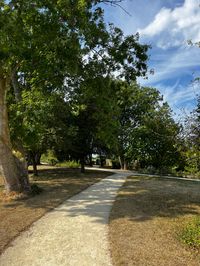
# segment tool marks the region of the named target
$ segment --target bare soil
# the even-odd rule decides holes
[[[28,228],[32,223],[42,217],[46,212],[51,210],[67,199],[85,189],[89,186],[99,181],[112,173],[100,171],[87,170],[85,174],[81,174],[79,169],[70,169],[41,166],[39,169],[39,176],[37,177],[30,175],[30,181],[32,184],[36,184],[43,189],[42,193],[33,197],[22,199],[11,200],[10,198],[5,197],[3,190],[4,188],[0,177],[0,254],[10,243],[10,242],[24,230]]]
[[[171,180],[163,178],[137,177],[131,177],[128,178],[118,195],[115,202],[111,213],[109,227],[109,235],[113,264],[116,266],[130,266],[134,265],[141,266],[170,266],[174,265],[179,266],[196,266],[200,265],[200,255],[198,251],[190,249],[180,242],[178,235],[181,229],[186,224],[197,215],[200,215],[200,183],[187,181]]]

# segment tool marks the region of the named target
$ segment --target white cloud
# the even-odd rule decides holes
[[[199,91],[199,87],[200,85],[190,84],[187,86],[183,86],[177,83],[173,86],[165,87],[164,88],[162,84],[158,85],[159,90],[160,90],[164,97],[164,100],[168,102],[175,113],[175,117],[178,118],[179,116],[183,118],[189,115],[192,110],[196,107],[197,101],[197,95]]]
[[[199,4],[197,0],[185,0],[184,4],[173,9],[168,8],[164,7],[160,9],[160,10],[155,16],[151,23],[144,28],[138,30],[142,36],[148,38],[152,38],[156,43],[158,47],[165,49],[172,47],[176,47],[184,44],[187,40],[191,39],[194,41],[200,41],[200,9]]]
[[[173,51],[167,51],[163,54],[161,50],[153,50],[152,59],[150,68],[153,68],[155,71],[154,75],[149,75],[148,80],[144,80],[140,79],[141,82],[146,85],[154,85],[158,83],[172,79],[184,78],[186,76],[190,77],[192,81],[194,79],[193,75],[195,76],[199,75],[199,71],[197,71],[198,67],[200,63],[200,49],[196,47],[185,47],[183,48],[176,49]]]

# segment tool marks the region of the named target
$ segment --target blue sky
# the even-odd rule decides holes
[[[120,5],[131,14],[129,16],[121,8],[104,5],[106,22],[112,22],[123,30],[125,34],[131,34],[140,33],[142,43],[150,44],[153,48],[149,51],[150,59],[148,63],[150,69],[154,69],[154,75],[149,75],[147,80],[140,79],[139,82],[141,85],[154,87],[158,89],[170,105],[173,111],[177,114],[186,115],[196,106],[196,96],[200,91],[200,86],[192,82],[196,76],[200,75],[200,48],[194,47],[188,45],[188,40],[196,41],[200,41],[200,0],[155,0],[151,1],[147,0],[124,0]]]

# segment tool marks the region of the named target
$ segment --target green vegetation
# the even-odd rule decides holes
[[[80,167],[80,163],[73,161],[63,161],[65,162],[57,163],[56,166],[70,168],[79,168]]]
[[[0,7],[0,64],[0,124],[3,128],[0,132],[0,166],[7,191],[31,191],[28,179],[27,165],[33,164],[34,175],[38,175],[37,166],[41,160],[41,156],[48,163],[53,165],[57,163],[70,166],[80,164],[82,173],[85,165],[93,165],[92,155],[97,154],[102,167],[108,157],[114,162],[113,168],[119,165],[123,169],[132,169],[163,173],[171,172],[198,175],[200,166],[199,159],[199,102],[194,114],[193,119],[187,134],[184,133],[185,127],[174,121],[172,112],[160,94],[155,88],[141,87],[136,81],[138,77],[146,77],[148,72],[147,62],[149,46],[140,43],[139,34],[125,36],[121,29],[112,24],[106,24],[104,17],[104,4],[118,5],[119,1],[47,1],[16,1],[10,0],[1,2]],[[11,147],[18,156],[14,156]]]
[[[44,163],[48,164],[52,166],[56,165],[58,163],[58,159],[57,158],[52,150],[46,150],[48,151],[44,154],[42,154],[41,158],[41,162]]]
[[[200,247],[200,216],[196,216],[198,217],[193,218],[193,220],[185,226],[182,230],[179,235],[180,240],[185,244],[192,248],[199,249]]]

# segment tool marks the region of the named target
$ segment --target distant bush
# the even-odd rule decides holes
[[[54,154],[54,152],[50,150],[49,149],[46,153],[41,156],[41,162],[43,162],[53,166],[57,164],[58,162],[58,160]]]
[[[155,174],[158,174],[159,172],[156,168],[152,166],[148,166],[147,168],[142,168],[138,169],[139,172],[145,174],[153,174],[151,175]]]
[[[80,166],[80,164],[75,161],[66,161],[62,162],[56,163],[56,166],[60,167],[73,168],[79,168]]]
[[[179,237],[181,241],[190,247],[197,249],[199,249],[200,247],[200,216],[198,216],[194,219],[183,228],[179,234]]]

